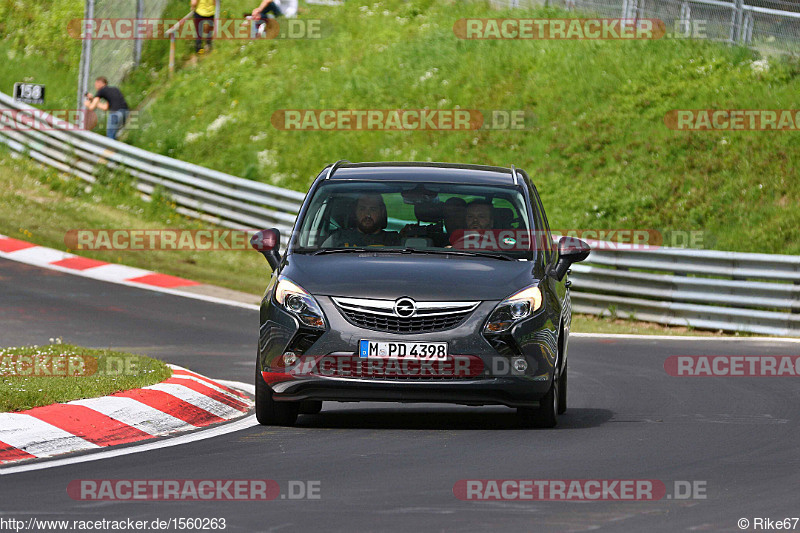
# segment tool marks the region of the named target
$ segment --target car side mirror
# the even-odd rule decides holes
[[[274,228],[257,231],[251,238],[250,241],[251,246],[265,257],[272,270],[276,269],[280,262],[280,231]]]
[[[590,254],[591,248],[587,243],[582,240],[575,237],[562,237],[558,244],[559,258],[554,268],[555,277],[561,282],[572,264],[578,262],[585,260]]]

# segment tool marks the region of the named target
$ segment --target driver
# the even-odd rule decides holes
[[[380,194],[364,194],[358,198],[355,207],[356,228],[341,228],[337,230],[326,239],[322,246],[324,248],[357,247],[370,246],[400,246],[400,235],[396,232],[388,232],[384,230],[387,222],[387,212],[385,202]]]

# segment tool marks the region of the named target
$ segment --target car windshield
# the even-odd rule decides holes
[[[529,236],[539,233],[531,225],[524,197],[518,188],[475,184],[404,182],[397,181],[329,181],[317,188],[291,245],[291,251],[298,253],[341,253],[366,249],[385,252],[473,255],[478,254],[507,259],[531,259],[534,249]]]

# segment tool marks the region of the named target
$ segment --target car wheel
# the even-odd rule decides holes
[[[321,401],[308,400],[300,402],[299,411],[300,414],[307,414],[311,415],[320,413],[322,409],[323,402]]]
[[[552,384],[546,395],[540,399],[540,406],[537,408],[527,408],[525,407],[517,408],[517,415],[521,423],[524,427],[543,428],[554,428],[557,424],[557,417],[559,406],[558,400],[559,396],[558,392],[560,379],[554,379]]]
[[[567,367],[565,366],[559,378],[560,382],[558,388],[558,405],[557,414],[561,415],[565,413],[567,409]]]
[[[272,391],[265,381],[256,366],[255,385],[256,392],[255,396],[256,416],[258,422],[262,425],[269,425],[292,426],[296,421],[299,411],[299,407],[298,403],[292,402],[275,402],[272,397]]]

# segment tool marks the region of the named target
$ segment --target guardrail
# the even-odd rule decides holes
[[[158,186],[171,196],[181,214],[203,219],[227,227],[241,229],[275,227],[284,232],[290,231],[305,194],[238,177],[146,151],[67,124],[52,117],[47,117],[48,128],[36,129],[19,125],[14,129],[7,124],[0,123],[0,140],[17,152],[25,153],[36,160],[91,183],[96,182],[95,173],[101,167],[124,171],[136,178],[135,187],[145,195],[151,195]],[[15,101],[8,95],[0,93],[0,109],[37,112],[37,119],[42,116],[30,106]]]
[[[626,317],[665,324],[785,336],[800,336],[800,256],[791,256],[668,248],[648,249],[602,249],[596,247],[586,264],[572,266],[572,304],[576,312]],[[125,171],[136,180],[135,185],[142,194],[149,195],[159,186],[173,198],[178,212],[227,227],[241,229],[275,227],[284,232],[290,231],[305,194],[241,178],[142,150],[84,130],[64,129],[66,124],[50,117],[51,129],[10,129],[0,121],[0,140],[13,150],[91,183],[95,181],[95,172],[102,167]],[[0,93],[0,109],[33,110],[30,106],[15,102],[7,95]]]
[[[709,250],[660,248],[643,250],[593,250],[586,264],[573,265],[571,278],[574,285],[572,294],[573,309],[577,312],[622,317],[673,325],[784,336],[800,336],[800,256],[726,252]]]

